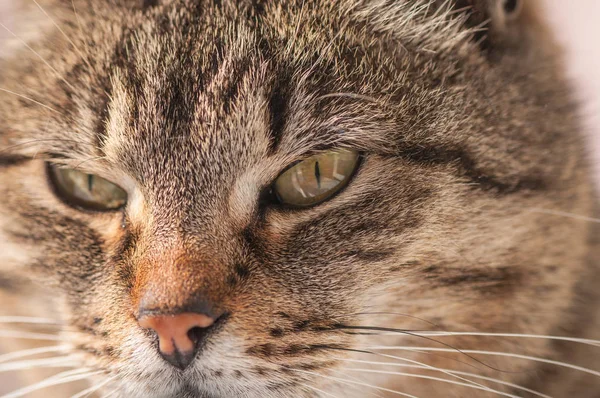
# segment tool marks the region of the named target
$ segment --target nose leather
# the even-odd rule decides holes
[[[175,315],[147,315],[142,317],[137,321],[142,328],[153,330],[157,334],[159,341],[159,350],[164,359],[173,365],[181,369],[185,369],[193,360],[195,356],[198,342],[194,340],[190,332],[195,328],[204,329],[208,328],[214,324],[215,320],[207,315],[196,313],[183,313]]]

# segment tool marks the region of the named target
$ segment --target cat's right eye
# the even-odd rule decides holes
[[[127,203],[127,193],[123,189],[107,180],[92,174],[88,174],[77,170],[59,167],[49,164],[48,169],[50,180],[55,192],[63,201],[71,206],[87,210],[100,211],[112,211],[120,209]]]

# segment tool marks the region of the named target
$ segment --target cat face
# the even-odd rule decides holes
[[[370,390],[351,376],[360,360],[391,361],[374,347],[424,346],[451,350],[447,358],[403,350],[392,356],[438,368],[471,369],[456,361],[454,348],[507,351],[516,341],[446,335],[439,345],[417,331],[433,329],[548,334],[564,322],[589,250],[584,243],[589,225],[552,218],[539,209],[590,214],[591,202],[573,110],[548,45],[527,12],[502,7],[503,2],[476,2],[473,14],[452,12],[461,4],[426,2],[305,2],[301,4],[171,1],[140,5],[127,2],[75,2],[78,18],[68,4],[46,4],[64,33],[54,29],[32,47],[45,62],[27,49],[17,53],[3,72],[0,123],[0,176],[3,201],[0,207],[1,271],[13,287],[6,295],[34,297],[26,311],[59,319],[75,365],[96,370],[104,392],[130,397],[318,396],[336,391],[358,396]],[[461,385],[445,386],[408,377],[372,374],[365,383],[378,388],[429,396],[466,391]],[[499,358],[490,365],[469,357],[481,374],[498,376],[496,369],[512,369],[506,380],[518,381],[536,365]],[[548,340],[527,341],[528,355],[543,356],[553,351]],[[478,40],[472,26],[491,16],[489,36]],[[41,298],[47,287],[53,301]]]

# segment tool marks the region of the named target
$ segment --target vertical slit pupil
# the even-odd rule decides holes
[[[320,179],[321,173],[320,175],[319,161],[315,162],[315,176],[317,183],[318,188],[320,189],[321,187],[321,183]]]
[[[91,193],[93,186],[93,175],[88,175],[88,182],[87,180],[88,184],[88,188]]]

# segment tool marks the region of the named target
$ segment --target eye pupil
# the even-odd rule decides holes
[[[88,189],[91,193],[92,192],[93,186],[93,175],[89,174],[88,175]]]
[[[318,188],[321,189],[320,171],[319,167],[319,163],[317,160],[315,163],[315,176],[317,183]]]

